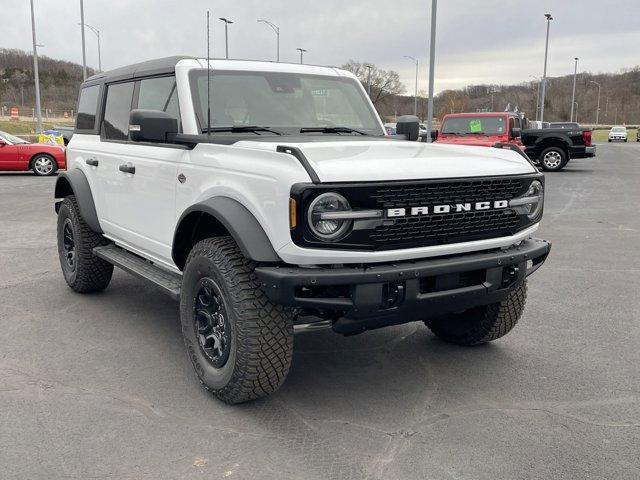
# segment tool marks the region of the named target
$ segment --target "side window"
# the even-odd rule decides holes
[[[128,133],[129,119],[134,87],[134,82],[127,82],[125,83],[113,84],[108,86],[107,91],[104,120],[102,127],[102,134],[105,139],[116,140],[128,140]]]
[[[94,86],[86,87],[81,90],[79,98],[76,122],[76,130],[94,130],[95,126],[96,116],[100,86],[95,84]]]
[[[162,77],[140,80],[137,109],[147,109],[163,111],[169,114],[175,118],[180,122],[178,97],[175,77]]]

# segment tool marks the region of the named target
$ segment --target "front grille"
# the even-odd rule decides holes
[[[380,225],[370,234],[370,238],[378,248],[393,248],[405,244],[422,244],[426,245],[441,244],[511,234],[520,222],[520,216],[512,209],[500,210],[476,211],[397,218],[392,225]],[[384,209],[439,204],[453,204],[457,203],[493,200],[507,200],[518,196],[523,191],[523,180],[518,178],[503,178],[501,179],[481,179],[466,181],[392,185],[377,188],[371,195],[371,199],[377,203],[377,207]]]
[[[519,177],[493,177],[447,180],[434,180],[365,184],[304,185],[298,194],[305,213],[311,201],[319,194],[328,190],[337,192],[347,198],[354,210],[378,209],[382,210],[418,207],[429,207],[429,212],[433,212],[433,205],[452,205],[451,213],[430,213],[425,215],[386,217],[382,220],[352,230],[349,235],[337,242],[322,242],[315,238],[306,226],[306,222],[299,222],[300,227],[292,231],[292,238],[297,245],[326,248],[382,250],[428,246],[473,241],[512,235],[532,224],[531,220],[510,208],[462,211],[453,211],[456,204],[510,200],[525,194],[534,177],[543,182],[543,177],[538,174]]]

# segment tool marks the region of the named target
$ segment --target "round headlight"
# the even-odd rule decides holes
[[[351,210],[350,204],[342,195],[332,192],[328,192],[320,195],[313,200],[309,207],[307,217],[309,227],[314,235],[320,239],[326,241],[336,241],[343,237],[349,230],[352,224],[352,219],[328,218],[332,215],[328,215],[323,218],[323,213],[331,213],[349,211]]]
[[[525,205],[526,210],[529,218],[532,219],[536,218],[539,214],[543,206],[543,187],[541,182],[535,179],[531,184],[524,197],[537,198],[537,201],[533,201]]]

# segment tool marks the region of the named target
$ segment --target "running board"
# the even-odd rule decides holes
[[[151,283],[175,300],[179,300],[182,281],[182,277],[159,267],[140,257],[112,244],[105,246],[101,246],[93,248],[93,253],[104,260],[125,271]]]

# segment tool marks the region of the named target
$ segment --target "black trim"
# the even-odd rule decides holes
[[[182,243],[179,236],[185,234],[191,235],[192,232],[181,232],[181,223],[188,215],[199,212],[209,214],[221,223],[234,239],[245,257],[258,262],[280,262],[281,260],[273,248],[269,239],[260,224],[249,210],[239,202],[231,198],[219,196],[211,198],[191,206],[182,213],[178,222],[173,241],[172,256],[175,263],[179,264],[176,255],[179,247]]]
[[[319,184],[320,180],[317,174],[310,164],[308,160],[303,153],[299,148],[290,146],[282,145],[278,145],[276,149],[277,152],[289,154],[295,157],[301,164],[308,174],[314,184]]]
[[[529,239],[505,250],[496,250],[419,260],[335,268],[302,268],[290,266],[258,266],[255,270],[263,291],[275,303],[286,306],[302,308],[335,319],[334,330],[346,334],[358,333],[367,329],[413,321],[501,301],[545,261],[552,245],[545,240]],[[528,271],[527,264],[530,260],[533,265]]]
[[[63,198],[69,194],[68,188],[69,186],[75,196],[82,216],[86,223],[94,232],[103,233],[100,226],[89,182],[83,172],[79,169],[72,170],[60,173],[56,181],[54,199]],[[58,208],[56,205],[56,213]]]

